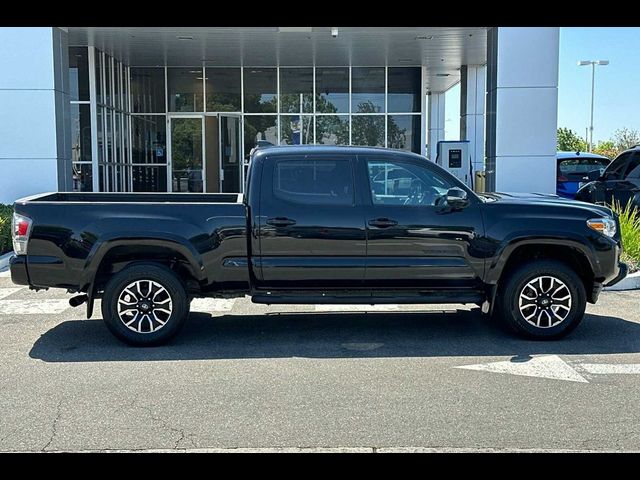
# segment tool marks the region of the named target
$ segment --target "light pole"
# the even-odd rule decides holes
[[[595,76],[595,65],[608,65],[610,61],[606,60],[602,60],[592,61],[584,60],[578,62],[578,66],[592,65],[592,74],[591,97],[591,101],[590,130],[590,136],[588,144],[589,153],[592,151],[593,143],[593,127],[594,105]]]

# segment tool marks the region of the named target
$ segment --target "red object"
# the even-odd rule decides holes
[[[564,176],[563,177],[562,175],[557,177],[557,181],[564,182],[564,181],[568,181],[568,178]]]
[[[29,226],[29,222],[26,220],[22,220],[17,223],[16,228],[16,235],[19,236],[27,236]]]

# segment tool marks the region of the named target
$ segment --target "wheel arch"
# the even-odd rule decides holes
[[[595,301],[593,287],[596,275],[596,270],[593,259],[588,247],[576,241],[557,238],[549,238],[545,239],[524,240],[511,243],[504,248],[497,260],[487,271],[486,283],[489,287],[490,306],[492,312],[495,304],[497,293],[501,288],[501,284],[508,279],[510,273],[522,262],[540,259],[556,260],[572,268],[583,281],[588,301],[593,303]]]

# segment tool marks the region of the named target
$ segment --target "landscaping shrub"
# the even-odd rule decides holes
[[[629,265],[631,272],[640,270],[640,210],[634,208],[630,202],[623,208],[618,202],[614,202],[612,209],[618,214],[620,224],[623,249],[622,260]]]
[[[10,205],[0,205],[0,255],[12,250],[11,231],[11,223],[13,212],[13,207]]]

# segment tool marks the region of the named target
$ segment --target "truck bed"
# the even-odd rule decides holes
[[[31,285],[37,287],[51,287],[82,291],[86,290],[99,270],[104,258],[114,263],[114,255],[118,262],[142,257],[145,252],[155,252],[167,259],[177,259],[189,269],[193,278],[205,288],[211,284],[226,287],[225,282],[244,288],[248,281],[246,226],[246,207],[241,194],[137,193],[77,193],[53,192],[26,197],[15,202],[15,211],[33,220],[25,271]]]
[[[35,195],[15,201],[20,204],[27,202],[50,203],[77,203],[81,202],[92,203],[204,203],[242,203],[242,194],[228,193],[113,193],[62,192],[52,192]]]

